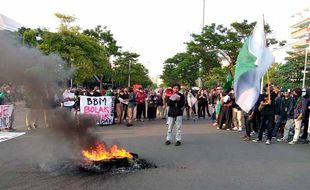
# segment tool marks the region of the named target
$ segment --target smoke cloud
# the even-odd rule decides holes
[[[44,55],[38,49],[26,47],[21,45],[21,40],[16,33],[12,33],[7,31],[0,31],[0,84],[9,83],[13,85],[24,89],[23,94],[27,100],[29,108],[41,112],[48,111],[48,123],[50,127],[46,141],[48,144],[43,150],[42,145],[35,142],[33,146],[29,146],[25,152],[29,155],[36,155],[41,167],[49,169],[48,161],[57,161],[61,157],[73,157],[78,156],[82,148],[88,147],[99,141],[97,136],[89,131],[89,127],[96,126],[93,118],[89,117],[79,116],[78,118],[74,117],[72,113],[60,108],[58,109],[50,109],[49,104],[49,100],[53,99],[53,95],[59,92],[59,83],[66,84],[65,80],[68,80],[72,72],[64,69],[65,62],[58,55]],[[53,154],[54,146],[58,146],[57,151],[63,150],[62,152]],[[59,141],[63,142],[59,148]],[[44,132],[42,135],[46,135]]]

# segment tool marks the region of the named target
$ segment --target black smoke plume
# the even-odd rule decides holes
[[[58,84],[65,84],[70,77],[71,71],[64,69],[66,63],[57,55],[45,55],[39,50],[35,48],[26,47],[21,44],[21,39],[18,34],[6,31],[0,31],[0,85],[7,83],[9,83],[20,88],[24,89],[23,94],[29,108],[38,111],[38,113],[48,112],[48,122],[50,130],[48,136],[54,136],[51,141],[47,140],[50,148],[54,143],[56,147],[61,145],[56,142],[60,140],[62,141],[61,147],[58,150],[64,149],[63,153],[59,154],[63,156],[71,152],[69,156],[77,156],[81,149],[92,145],[98,141],[97,136],[90,132],[89,128],[95,125],[94,119],[87,117],[74,117],[72,113],[60,108],[58,109],[51,109],[50,102],[53,101],[54,95],[58,93],[60,88]],[[57,160],[57,156],[51,153],[50,150],[42,147],[38,148],[41,145],[35,142],[34,146],[29,146],[26,153],[36,155],[37,159],[41,156],[45,160]],[[45,162],[43,165],[46,166]]]

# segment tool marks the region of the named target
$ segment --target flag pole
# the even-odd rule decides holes
[[[271,84],[268,71],[269,69],[268,67],[267,72],[267,86],[268,100],[270,103],[271,99]],[[263,15],[263,22],[264,30],[265,42],[265,46],[267,49],[267,40],[265,30],[265,24],[264,13]]]
[[[263,90],[264,82],[264,76],[262,76],[261,80],[261,84],[260,93],[263,94]]]

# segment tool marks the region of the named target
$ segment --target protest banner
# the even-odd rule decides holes
[[[10,126],[11,118],[13,111],[13,105],[0,105],[0,129],[3,128],[8,128]]]
[[[80,99],[80,113],[83,114],[87,114],[94,115],[99,125],[108,125],[113,124],[114,116],[114,97],[108,96],[93,97],[87,96],[81,96]]]

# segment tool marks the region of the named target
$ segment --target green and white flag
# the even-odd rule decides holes
[[[264,74],[265,74],[269,67],[274,61],[274,57],[271,52],[266,46],[266,40],[264,30],[264,23],[261,19],[256,25],[251,36],[248,37],[243,46],[238,56],[235,68],[234,87],[236,102],[244,111],[249,112],[253,108],[255,104],[258,99],[260,91],[260,80]]]
[[[231,73],[229,70],[226,77],[226,82],[223,87],[224,90],[226,91],[231,89],[232,87],[233,82],[233,78]]]

